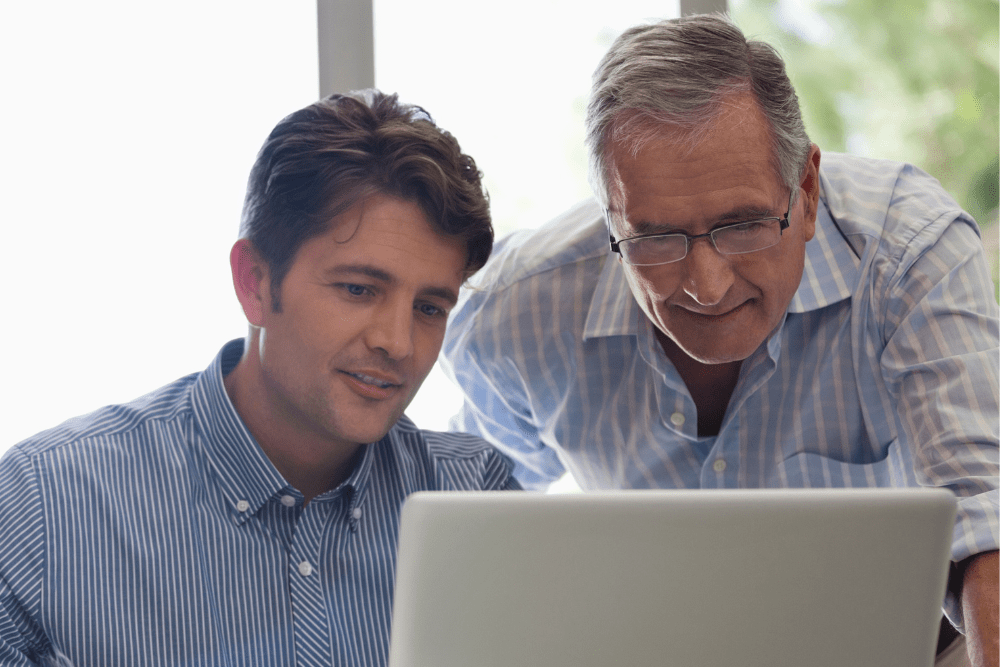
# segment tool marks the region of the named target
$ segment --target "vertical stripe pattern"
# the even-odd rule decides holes
[[[517,489],[509,461],[480,439],[465,434],[421,432],[404,416],[383,440],[367,446],[348,480],[304,506],[302,495],[284,481],[248,432],[226,396],[222,378],[241,358],[243,340],[229,342],[206,372],[191,375],[127,405],[111,406],[72,420],[12,447],[0,461],[0,666],[58,664],[78,667],[290,665],[384,666],[388,653],[399,509],[406,495],[418,490]]]
[[[584,489],[631,488],[857,487],[930,485],[949,488],[961,498],[952,551],[955,560],[998,547],[998,319],[991,279],[977,227],[933,178],[908,165],[824,153],[820,171],[821,197],[814,238],[807,243],[804,275],[781,326],[745,363],[718,436],[698,438],[696,406],[631,293],[619,262],[610,254],[603,214],[595,202],[584,202],[539,230],[519,232],[501,241],[492,259],[464,292],[450,322],[444,346],[445,368],[465,392],[465,405],[452,422],[454,429],[481,435],[515,459],[515,474],[527,487],[544,487],[568,469]],[[960,611],[950,597],[948,613],[960,622]]]

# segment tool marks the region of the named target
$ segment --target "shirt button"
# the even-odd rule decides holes
[[[685,417],[681,412],[676,412],[671,415],[670,419],[671,423],[678,427],[682,426],[685,421]]]
[[[363,513],[361,509],[362,508],[355,508],[352,513],[352,517],[356,520],[360,519]]]
[[[280,498],[280,502],[286,507],[290,508],[295,506],[296,502],[294,497],[290,495],[284,495]]]
[[[713,464],[713,468],[716,472],[721,473],[726,469],[727,465],[724,459],[717,459]]]
[[[298,570],[301,575],[306,577],[311,575],[313,571],[312,565],[307,561],[303,561],[298,564]]]
[[[249,509],[249,505],[248,501],[244,500],[239,500],[236,505],[236,509],[240,512],[245,512]]]

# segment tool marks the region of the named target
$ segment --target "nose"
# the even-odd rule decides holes
[[[406,359],[413,351],[413,307],[411,303],[386,303],[374,312],[366,332],[366,343],[369,349],[380,351],[391,359],[398,360]]]
[[[722,301],[735,279],[731,263],[727,257],[719,253],[707,237],[693,241],[687,255],[683,261],[685,272],[683,287],[685,293],[702,306],[714,306]]]

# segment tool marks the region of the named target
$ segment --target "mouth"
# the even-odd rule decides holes
[[[396,383],[381,379],[380,378],[362,373],[343,371],[346,374],[366,384],[367,384],[382,388],[388,388],[394,386],[399,386],[399,383]]]
[[[725,311],[716,313],[693,310],[684,306],[677,306],[688,315],[708,322],[721,320],[737,314],[743,311],[751,302],[751,300],[747,300],[735,307]]]
[[[381,399],[387,398],[403,385],[399,382],[393,380],[397,378],[388,378],[369,373],[345,371],[341,369],[340,373],[345,377],[346,382],[350,388],[360,395],[366,398]]]

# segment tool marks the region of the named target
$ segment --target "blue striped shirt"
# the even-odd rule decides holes
[[[619,262],[609,251],[607,226],[596,202],[585,202],[539,230],[520,231],[500,242],[488,266],[477,275],[453,312],[444,347],[446,369],[464,390],[466,401],[452,428],[482,435],[516,459],[515,475],[528,487],[543,487],[568,470],[585,490],[616,488],[685,488],[943,486],[961,496],[952,552],[955,560],[998,547],[998,315],[990,274],[976,224],[932,178],[912,166],[824,153],[820,173],[821,197],[815,237],[807,243],[804,276],[781,325],[744,364],[717,437],[698,437],[694,402],[628,287]],[[860,255],[859,261],[833,224],[835,218]],[[949,598],[948,615],[960,624],[959,610]]]
[[[404,416],[381,441],[365,446],[349,479],[303,506],[303,496],[283,479],[247,430],[225,392],[223,378],[242,356],[242,339],[227,344],[206,371],[185,377],[127,405],[111,406],[70,421],[16,445],[0,461],[0,666],[50,664],[57,650],[75,667],[222,665],[377,666],[387,661],[399,511],[405,497],[416,490],[518,489],[507,460],[481,440],[467,435],[421,432]]]

